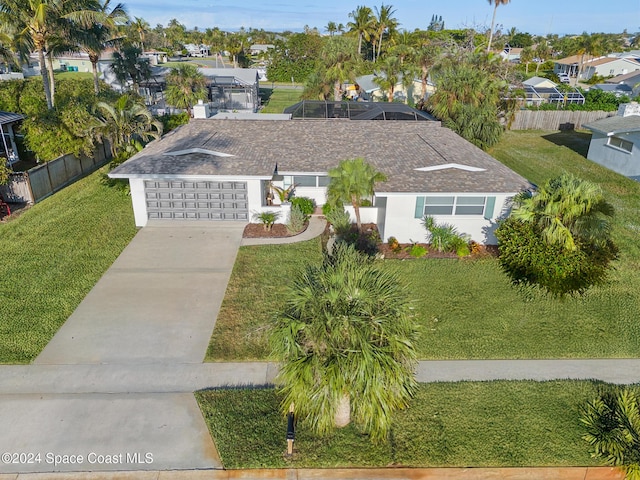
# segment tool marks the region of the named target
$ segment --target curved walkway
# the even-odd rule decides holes
[[[317,216],[311,216],[307,229],[298,235],[281,238],[243,238],[241,244],[242,246],[255,245],[280,244],[287,244],[309,240],[310,240],[319,236],[323,233],[326,227],[326,220]]]

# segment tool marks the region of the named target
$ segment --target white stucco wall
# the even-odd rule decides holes
[[[315,201],[317,206],[323,206],[326,202],[326,187],[296,187],[294,192],[296,197],[306,197],[311,198]]]
[[[618,148],[607,145],[608,139],[607,135],[599,132],[593,132],[592,138],[590,144],[587,158],[603,166],[623,175],[636,178],[640,177],[640,132],[636,132],[616,135],[618,137],[630,141],[634,143],[631,153]]]
[[[377,223],[378,219],[378,207],[360,207],[360,215],[362,223]],[[356,219],[355,212],[353,206],[349,205],[344,206],[345,211],[349,213],[351,218],[352,223],[356,223]]]
[[[415,218],[416,197],[425,195],[410,194],[406,195],[399,195],[385,194],[387,200],[386,205],[386,214],[384,224],[384,242],[391,236],[395,236],[400,243],[408,243],[412,241],[425,242],[428,233],[422,225],[421,219]],[[484,244],[496,244],[497,240],[493,232],[497,227],[496,220],[508,214],[509,206],[508,200],[515,194],[499,194],[479,193],[472,196],[484,195],[496,197],[492,220],[488,220],[479,215],[459,216],[461,215],[434,216],[436,222],[454,224],[460,233],[470,234],[472,240]],[[439,195],[457,195],[452,193]]]

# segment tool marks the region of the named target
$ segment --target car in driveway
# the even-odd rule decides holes
[[[564,73],[560,73],[557,75],[560,82],[562,83],[569,84],[570,82],[570,78],[568,74]]]

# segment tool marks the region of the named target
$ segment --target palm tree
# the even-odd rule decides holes
[[[413,50],[412,61],[417,65],[420,70],[421,88],[421,98],[426,99],[427,88],[429,75],[431,69],[436,63],[442,52],[442,46],[434,41],[428,40],[418,47]]]
[[[358,39],[358,55],[362,55],[362,40],[370,41],[374,21],[373,12],[369,7],[363,6],[359,6],[348,15],[354,20],[347,23],[350,33],[357,35]]]
[[[494,4],[494,9],[493,13],[489,39],[487,48],[487,52],[491,51],[491,46],[494,34],[495,20],[497,9],[499,5],[505,5],[511,2],[509,0],[488,0],[489,4]]]
[[[342,242],[335,245],[332,254],[327,254],[321,266],[309,266],[294,281],[289,291],[286,307],[279,316],[271,337],[274,354],[282,362],[277,381],[284,396],[282,405],[285,412],[292,403],[299,418],[308,422],[313,430],[321,434],[350,423],[351,418],[376,441],[387,439],[393,410],[405,408],[416,387],[414,376],[416,357],[414,346],[416,331],[410,313],[407,290],[398,276],[352,246]]]
[[[551,49],[545,40],[541,40],[538,44],[535,50],[535,54],[537,59],[536,64],[536,74],[537,74],[541,65],[546,62],[552,54]]]
[[[328,175],[330,179],[327,191],[328,199],[330,203],[339,203],[348,202],[353,206],[356,218],[358,230],[361,230],[360,206],[363,199],[369,198],[373,195],[375,183],[388,180],[383,173],[376,171],[372,165],[365,162],[363,158],[360,157],[341,161],[338,166],[329,170]]]
[[[625,388],[617,392],[605,392],[589,403],[583,408],[581,422],[584,426],[586,431],[582,438],[587,441],[594,451],[592,455],[603,459],[607,465],[620,466],[625,470],[627,480],[640,480],[640,397],[635,390]]]
[[[374,61],[381,55],[382,49],[382,40],[386,32],[388,37],[392,37],[394,35],[399,23],[393,15],[395,11],[391,5],[386,5],[382,4],[380,8],[375,7],[376,13],[376,17],[375,21],[376,29],[375,33],[378,44],[377,47],[377,51],[374,47]]]
[[[123,156],[129,156],[142,148],[143,144],[153,139],[160,138],[163,130],[162,123],[155,119],[145,106],[132,96],[124,94],[112,105],[105,102],[99,102],[96,106],[98,115],[96,125],[91,126],[89,135],[102,143],[106,140],[110,146],[112,156],[117,159],[124,160]]]
[[[330,36],[333,36],[338,30],[337,24],[335,22],[331,21],[330,20],[324,30],[328,32]]]
[[[131,80],[133,90],[137,92],[141,81],[148,80],[151,76],[151,72],[148,59],[140,58],[141,48],[131,45],[126,45],[119,51],[114,52],[111,68],[116,78],[124,90],[128,81]]]
[[[321,53],[321,61],[324,67],[324,78],[327,83],[333,85],[334,101],[340,101],[342,98],[342,86],[344,82],[350,81],[354,81],[360,65],[360,59],[354,53],[354,40],[350,38],[340,36],[329,39],[325,45]]]
[[[48,108],[52,109],[54,105],[54,99],[51,88],[50,80],[47,74],[47,65],[45,59],[45,53],[51,47],[55,37],[61,38],[71,27],[70,22],[84,26],[90,25],[96,19],[95,0],[0,0],[0,22],[9,25],[15,32],[17,43],[28,44],[36,51],[40,64],[44,90]]]
[[[607,202],[601,189],[598,185],[578,178],[570,174],[565,173],[548,181],[538,190],[537,194],[519,199],[518,206],[513,210],[512,215],[516,219],[538,225],[542,230],[542,235],[547,244],[563,246],[566,250],[573,251],[578,250],[577,240],[598,246],[604,246],[610,241],[611,221],[614,212],[612,206]]]
[[[143,52],[145,51],[144,42],[146,37],[146,33],[148,32],[150,27],[148,23],[142,18],[134,17],[134,21],[131,24],[131,28],[137,33],[140,43],[139,43],[141,51]]]
[[[176,107],[187,110],[192,117],[192,106],[199,100],[205,100],[207,97],[206,80],[203,74],[198,71],[196,66],[188,64],[184,64],[172,69],[166,78],[167,84],[165,96],[167,103]]]
[[[395,86],[399,83],[401,79],[404,80],[402,65],[400,57],[394,55],[390,55],[385,57],[383,61],[379,63],[380,74],[374,78],[374,82],[382,89],[387,92],[386,96],[388,102],[393,102],[394,98]],[[410,75],[408,78],[411,79]]]
[[[520,57],[520,62],[525,64],[525,72],[528,76],[528,67],[529,63],[533,60],[534,56],[533,48],[529,47],[524,47],[521,52]]]
[[[10,66],[17,66],[16,56],[12,48],[12,40],[10,36],[4,32],[0,32],[0,61]]]
[[[92,65],[92,70],[94,82],[94,90],[97,96],[99,92],[99,80],[97,64],[103,51],[105,50],[109,42],[114,40],[113,34],[116,26],[121,25],[128,21],[128,16],[124,4],[118,3],[111,8],[111,0],[101,0],[98,5],[99,21],[87,28],[82,28],[75,30],[75,36],[80,44],[80,48],[86,52]]]

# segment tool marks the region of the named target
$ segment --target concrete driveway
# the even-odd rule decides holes
[[[203,359],[235,260],[245,223],[235,222],[179,222],[151,223],[140,231],[78,307],[34,362],[40,364],[136,363],[161,362],[200,363]]]
[[[152,223],[141,230],[82,302],[32,365],[17,367],[0,367],[0,376],[7,381],[0,393],[0,452],[4,454],[0,466],[0,473],[92,471],[208,469],[221,468],[221,462],[193,394],[161,380],[169,371],[201,384],[215,383],[216,372],[201,372],[202,363],[240,244],[244,224],[233,222],[170,222]],[[219,371],[221,377],[238,379],[237,372]],[[45,382],[38,371],[49,370]],[[55,384],[54,392],[47,386],[52,380]]]

